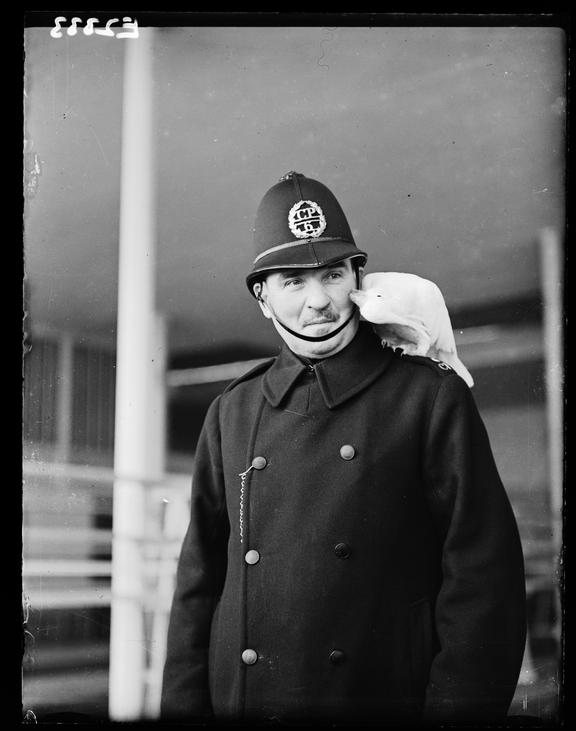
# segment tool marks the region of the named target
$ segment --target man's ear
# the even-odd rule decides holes
[[[258,282],[253,285],[253,291],[256,298],[258,302],[262,312],[266,318],[271,319],[272,315],[265,301],[262,296],[263,290],[263,283]]]

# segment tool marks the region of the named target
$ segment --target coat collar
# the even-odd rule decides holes
[[[382,347],[379,340],[368,323],[360,322],[358,331],[351,343],[335,355],[322,360],[314,366],[320,389],[327,407],[331,409],[341,404],[371,384],[388,366],[393,356],[392,349]],[[262,390],[267,400],[273,407],[277,407],[292,388],[297,380],[306,369],[304,364],[285,344],[271,367],[267,370],[262,381]]]

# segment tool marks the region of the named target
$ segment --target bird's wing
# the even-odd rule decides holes
[[[427,289],[427,300],[430,313],[432,338],[431,349],[431,355],[447,363],[460,375],[471,389],[474,382],[470,373],[458,356],[454,334],[448,310],[443,296],[439,288],[435,283],[429,282]]]
[[[450,353],[456,353],[456,347],[454,335],[448,310],[443,296],[438,286],[433,282],[426,280],[426,285],[422,287],[423,291],[422,298],[422,306],[425,311],[428,322],[431,335],[432,347]]]

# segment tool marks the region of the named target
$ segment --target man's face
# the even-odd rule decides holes
[[[351,261],[348,259],[332,265],[315,269],[304,269],[284,270],[269,274],[259,290],[256,284],[255,294],[260,293],[263,300],[260,304],[264,315],[272,320],[278,332],[293,352],[306,357],[325,357],[335,354],[349,343],[356,333],[359,317],[355,317],[343,330],[332,338],[318,342],[311,342],[299,339],[287,332],[276,322],[276,318],[294,331],[312,337],[322,336],[337,328],[350,317],[355,307],[348,295],[356,286],[355,272],[352,267]]]

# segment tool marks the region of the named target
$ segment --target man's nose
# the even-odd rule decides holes
[[[322,283],[314,281],[309,283],[306,303],[309,308],[317,310],[323,310],[331,304],[331,300]]]

